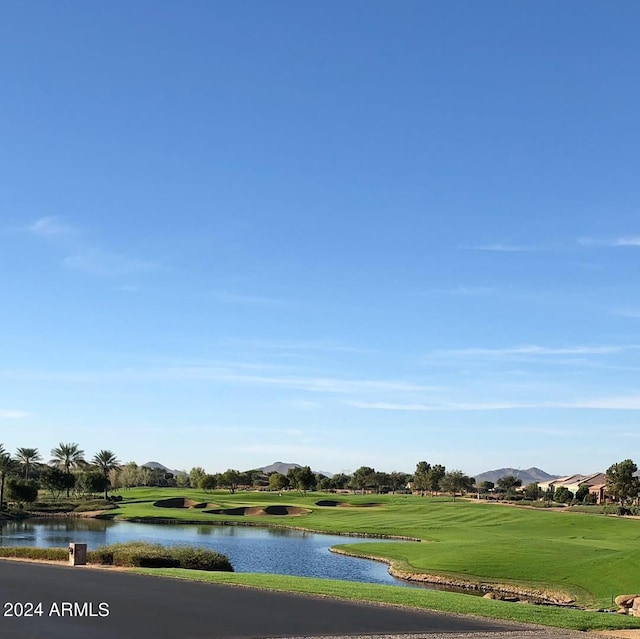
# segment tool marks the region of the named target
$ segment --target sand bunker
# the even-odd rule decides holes
[[[372,507],[381,506],[381,504],[373,502],[359,503],[350,503],[341,501],[331,500],[322,500],[315,502],[315,506],[328,507]]]
[[[238,516],[266,516],[270,515],[285,516],[297,516],[309,513],[310,509],[295,506],[275,505],[267,506],[245,507],[225,508],[217,508],[203,511],[210,514]]]
[[[187,498],[178,497],[174,498],[166,499],[154,502],[154,506],[162,508],[191,508],[196,509],[213,508],[217,507],[217,504],[199,502]]]

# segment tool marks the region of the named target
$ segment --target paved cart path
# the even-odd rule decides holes
[[[451,639],[458,633],[474,633],[484,637],[570,637],[573,633],[534,631],[519,625],[425,611],[418,611],[252,589],[159,578],[120,572],[0,560],[0,638],[7,639],[250,639],[277,637],[346,636],[353,635],[433,636],[444,632]],[[34,616],[6,616],[10,612],[23,615],[29,612],[28,602],[37,606]]]

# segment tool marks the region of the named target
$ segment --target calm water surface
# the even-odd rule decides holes
[[[254,572],[338,579],[361,582],[401,585],[411,587],[417,586],[389,576],[387,565],[379,562],[339,555],[329,552],[329,547],[341,544],[360,542],[366,543],[366,539],[313,533],[287,529],[235,526],[146,524],[87,519],[59,519],[37,519],[6,523],[0,527],[0,546],[67,547],[70,542],[86,543],[89,549],[120,542],[143,541],[168,545],[185,544],[210,548],[228,556],[236,572]]]

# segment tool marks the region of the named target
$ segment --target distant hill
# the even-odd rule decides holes
[[[301,468],[302,465],[295,463],[287,463],[278,461],[258,469],[267,474],[275,472],[283,475],[287,475],[288,471],[293,468]],[[327,477],[332,477],[332,473],[324,471],[317,471],[315,470],[312,472],[321,474]]]
[[[158,462],[154,461],[150,461],[145,463],[140,466],[148,468],[151,470],[160,470],[165,472],[170,473],[176,476],[180,471],[173,469],[171,469]]]
[[[476,484],[486,481],[496,483],[500,478],[512,475],[520,479],[523,486],[534,483],[547,481],[561,477],[557,475],[551,475],[536,467],[534,467],[524,470],[512,468],[504,468],[487,471],[475,476]]]

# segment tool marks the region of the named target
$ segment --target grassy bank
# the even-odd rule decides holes
[[[472,583],[502,584],[567,594],[584,607],[609,607],[613,595],[638,591],[640,568],[640,521],[598,515],[519,508],[501,505],[406,495],[399,496],[310,494],[241,492],[232,495],[227,492],[205,493],[201,491],[180,489],[136,489],[122,492],[125,500],[105,516],[143,521],[182,521],[289,526],[324,532],[400,536],[419,538],[423,543],[402,542],[358,544],[345,538],[350,552],[387,559],[403,572],[450,577]],[[297,516],[249,516],[206,513],[209,508],[162,508],[154,505],[157,501],[182,495],[199,503],[214,504],[216,509],[264,506],[278,504],[306,508],[310,512]],[[337,506],[317,506],[315,502],[329,498],[343,503]]]
[[[321,595],[353,600],[392,604],[437,611],[474,615],[517,622],[538,624],[577,630],[595,630],[640,628],[640,619],[615,615],[545,606],[537,606],[489,600],[462,594],[370,584],[356,584],[352,582],[274,575],[230,573],[202,573],[187,570],[165,569],[154,570],[136,569],[135,572],[221,584],[227,584],[298,593]]]

